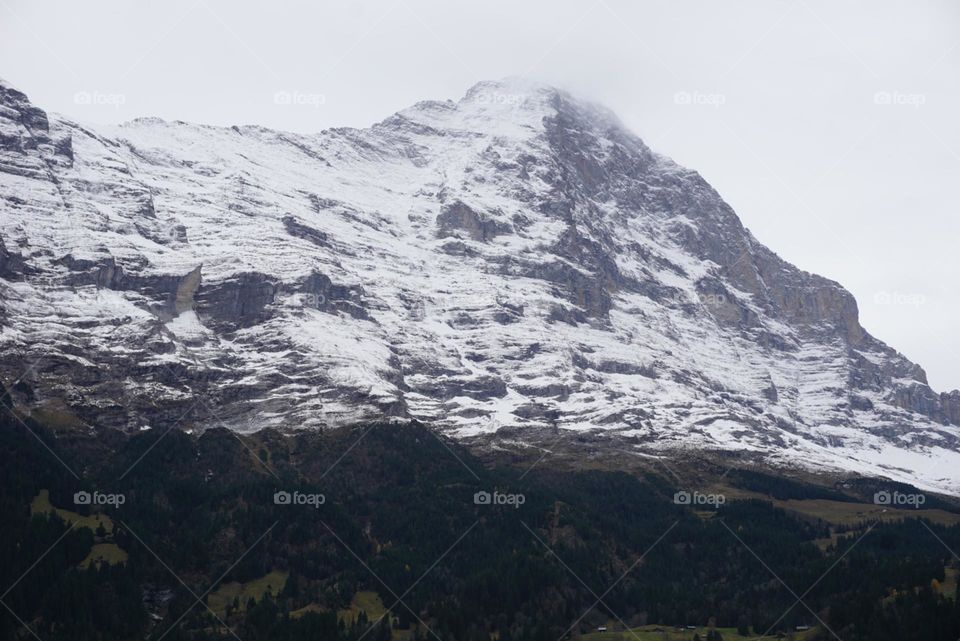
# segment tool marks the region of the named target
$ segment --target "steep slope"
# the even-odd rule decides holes
[[[307,136],[250,127],[221,128],[149,119],[95,129],[41,112],[16,90],[0,84],[0,258],[2,379],[22,408],[67,424],[99,423],[130,431],[155,427],[316,428],[384,417],[419,418],[464,439],[498,433],[530,442],[558,429],[601,434],[644,453],[683,448],[750,450],[774,463],[887,475],[929,487],[960,493],[960,392],[938,395],[927,386],[923,370],[862,330],[854,298],[836,283],[794,268],[756,241],[702,177],[651,151],[610,113],[550,87],[510,80],[476,85],[460,102],[421,102],[365,130],[335,129]]]

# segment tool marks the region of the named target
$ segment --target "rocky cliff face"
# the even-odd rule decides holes
[[[960,492],[960,392],[938,395],[927,386],[923,370],[862,330],[854,298],[837,283],[800,271],[760,244],[702,177],[651,151],[610,113],[549,87],[506,80],[476,85],[460,102],[422,102],[365,130],[332,129],[310,137],[254,127],[219,128],[150,119],[95,129],[43,113],[21,93],[0,83],[0,377],[24,411],[52,414],[71,425],[105,424],[125,431],[167,426],[308,429],[387,416],[425,420],[458,437],[523,436],[558,430],[617,436],[619,444],[650,454],[678,448],[745,450],[773,462],[887,475],[935,488]]]

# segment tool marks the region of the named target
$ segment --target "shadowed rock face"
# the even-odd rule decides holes
[[[75,258],[72,254],[67,254],[56,262],[70,270],[63,278],[65,283],[74,288],[91,287],[97,289],[134,292],[151,302],[149,309],[159,318],[167,321],[184,312],[194,308],[194,296],[201,282],[201,267],[199,266],[185,275],[128,273],[112,257],[102,261]]]
[[[318,246],[327,248],[331,247],[326,234],[310,227],[302,223],[292,216],[285,216],[282,220],[285,228],[291,235],[308,241]]]
[[[268,318],[267,307],[274,302],[279,284],[268,276],[260,273],[240,273],[231,278],[205,286],[202,284],[197,294],[197,311],[200,318],[206,325],[226,332],[259,324]]]
[[[941,405],[947,421],[953,424],[960,424],[960,391],[956,390],[948,393],[941,393],[940,397]]]
[[[465,237],[476,241],[485,242],[500,234],[511,232],[510,226],[498,222],[478,213],[461,201],[456,201],[442,207],[440,213],[437,217],[438,237],[443,238],[451,236],[465,234]]]
[[[334,315],[345,314],[357,319],[369,319],[363,300],[364,294],[362,287],[340,285],[333,282],[329,276],[321,273],[313,272],[299,284],[298,289],[303,292],[303,298],[304,304]]]
[[[42,177],[55,182],[56,178],[50,166],[68,166],[72,163],[73,153],[70,135],[64,131],[51,136],[47,113],[30,103],[26,95],[6,85],[0,79],[0,149],[3,153],[3,161],[0,165],[0,173],[26,177]]]
[[[7,279],[12,279],[15,275],[13,268],[13,262],[12,257],[5,245],[2,238],[0,238],[0,277]]]
[[[48,116],[18,91],[0,83],[0,374],[23,412],[55,411],[73,426],[94,422],[130,431],[155,426],[307,429],[390,416],[426,420],[458,437],[523,439],[570,428],[592,433],[589,440],[654,451],[687,447],[746,450],[772,462],[870,471],[942,488],[960,488],[956,474],[904,472],[904,459],[929,457],[945,461],[940,469],[959,469],[960,392],[933,393],[921,368],[862,330],[855,299],[837,283],[796,269],[758,242],[702,177],[651,151],[608,111],[542,85],[507,81],[475,85],[462,100],[421,102],[366,130],[336,129],[305,137],[257,127],[207,127],[149,119],[97,130]]]

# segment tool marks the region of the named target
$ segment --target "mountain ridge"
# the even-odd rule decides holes
[[[0,257],[2,378],[25,411],[57,412],[77,426],[93,422],[129,431],[158,427],[313,428],[391,417],[426,420],[460,439],[561,429],[618,436],[640,452],[703,449],[746,451],[772,461],[890,476],[938,490],[960,493],[960,392],[934,394],[922,369],[867,333],[859,324],[856,300],[836,282],[797,269],[758,242],[703,177],[652,151],[609,111],[545,85],[509,80],[476,84],[459,102],[423,101],[366,129],[337,128],[306,136],[259,127],[215,127],[138,119],[120,126],[88,127],[46,114],[8,85],[0,85]]]

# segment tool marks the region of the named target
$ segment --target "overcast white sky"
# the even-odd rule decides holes
[[[960,388],[960,270],[958,192],[960,163],[960,3],[952,1],[836,2],[815,0],[709,1],[594,0],[504,1],[352,0],[251,2],[208,0],[74,1],[0,0],[0,74],[42,107],[87,122],[116,122],[146,115],[223,125],[256,124],[310,133],[331,126],[366,126],[420,99],[460,97],[475,81],[521,74],[544,80],[610,106],[653,148],[700,172],[717,188],[760,240],[798,267],[838,280],[856,295],[866,329],[925,367],[935,390]],[[303,104],[275,105],[278,90],[298,94]]]

